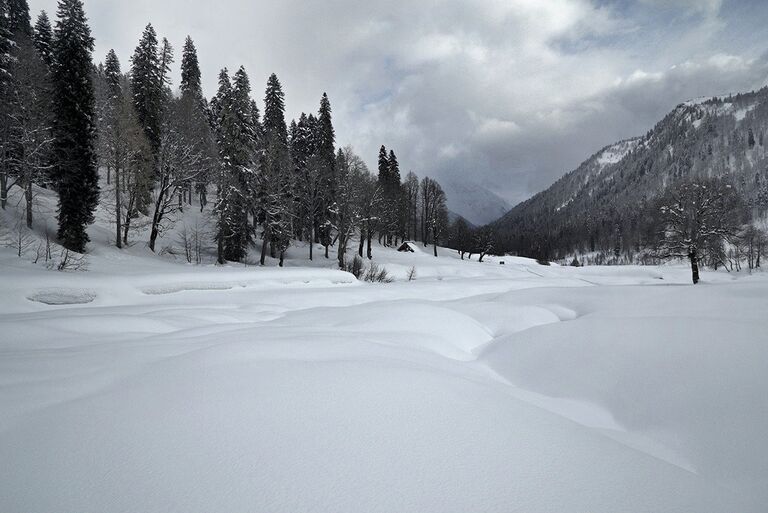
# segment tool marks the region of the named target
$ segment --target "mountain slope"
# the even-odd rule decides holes
[[[511,205],[506,200],[484,187],[474,183],[455,180],[440,180],[446,194],[449,209],[475,225],[483,225],[498,219],[510,210]]]
[[[506,250],[542,257],[560,258],[575,251],[612,250],[616,247],[627,254],[639,249],[651,234],[643,233],[649,202],[674,181],[688,177],[727,177],[759,214],[768,207],[768,158],[764,133],[768,130],[768,87],[760,91],[723,98],[689,101],[678,106],[643,137],[619,142],[601,150],[547,189],[517,206],[493,224]]]

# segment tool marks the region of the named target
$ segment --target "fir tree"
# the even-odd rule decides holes
[[[182,52],[181,71],[181,82],[180,87],[182,94],[188,94],[200,99],[203,97],[201,82],[201,75],[196,48],[191,37],[187,36]]]
[[[394,151],[390,150],[389,155],[387,160],[388,164],[388,172],[387,179],[388,193],[392,196],[396,195],[399,187],[401,183],[401,179],[398,161]]]
[[[378,179],[383,188],[389,182],[388,178],[390,169],[388,155],[386,149],[384,145],[382,145],[379,152],[378,161]]]
[[[332,173],[336,162],[335,139],[335,133],[332,122],[332,114],[330,102],[326,93],[323,92],[318,113],[318,126],[317,149],[318,154],[329,167],[329,173]]]
[[[208,107],[204,98],[201,83],[201,74],[195,45],[191,38],[187,36],[182,52],[180,88],[181,92],[180,105],[182,121],[181,129],[185,132],[188,139],[194,141],[196,150],[205,156],[208,172],[198,174],[195,184],[190,184],[188,193],[191,201],[191,189],[193,185],[198,196],[202,212],[207,202],[207,185],[212,173],[213,156],[215,152],[211,130],[208,120]]]
[[[161,115],[163,91],[161,64],[158,52],[158,40],[154,29],[150,23],[145,29],[132,58],[131,83],[135,108],[140,122],[144,128],[145,134],[152,148],[153,155],[157,156],[160,143]]]
[[[51,25],[48,17],[46,11],[41,11],[36,21],[33,36],[35,46],[40,57],[49,69],[53,66],[53,34]]]
[[[106,57],[104,67],[104,75],[110,97],[120,100],[122,96],[122,75],[119,60],[114,50],[110,49]]]
[[[159,71],[160,75],[159,79],[161,92],[161,97],[164,95],[169,96],[170,91],[166,91],[166,87],[171,85],[170,75],[171,67],[174,61],[174,50],[167,38],[163,38],[160,48],[159,61]]]
[[[276,75],[273,73],[268,80],[265,96],[265,106],[263,126],[264,132],[269,144],[279,148],[281,152],[287,149],[287,129],[285,119],[285,102],[282,87]]]
[[[0,93],[5,94],[3,90],[3,85],[10,79],[11,73],[10,69],[13,61],[11,54],[12,48],[14,47],[8,14],[8,9],[7,0],[0,0]]]
[[[93,221],[99,193],[94,144],[95,137],[94,116],[94,90],[91,78],[93,41],[81,0],[59,0],[54,45],[55,62],[53,78],[54,146],[55,175],[59,194],[59,240],[66,248],[82,253],[89,239],[85,227]]]
[[[219,90],[216,98],[217,114],[217,128],[216,135],[222,167],[219,188],[219,197],[217,202],[218,226],[217,239],[219,251],[219,262],[229,261],[240,261],[246,256],[248,247],[252,242],[252,231],[249,225],[248,214],[253,210],[252,199],[255,179],[253,173],[254,154],[256,135],[252,102],[250,96],[250,82],[245,70],[241,67],[230,80],[226,68],[219,75]]]
[[[291,232],[291,194],[293,186],[289,170],[288,137],[284,113],[285,109],[284,96],[281,85],[276,75],[272,74],[268,80],[265,96],[265,106],[263,124],[263,157],[259,177],[258,192],[263,230],[263,241],[260,262],[264,266],[266,256],[267,244],[271,245],[273,258],[279,253],[281,265],[284,252],[287,248]]]
[[[9,30],[14,34],[19,33],[31,38],[32,34],[31,19],[27,0],[8,0],[8,10]]]

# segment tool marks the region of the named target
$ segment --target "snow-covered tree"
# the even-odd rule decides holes
[[[93,41],[81,0],[59,0],[54,42],[53,99],[54,129],[54,174],[59,195],[59,240],[68,249],[83,253],[89,239],[85,229],[86,225],[93,222],[99,194],[95,149],[94,89],[91,78]]]
[[[155,158],[159,152],[162,120],[163,76],[166,70],[162,67],[156,32],[152,25],[148,24],[145,29],[131,59],[132,64],[131,73],[131,86],[136,113],[145,132],[146,137],[150,144]]]
[[[257,135],[250,96],[250,82],[242,66],[230,81],[226,68],[219,75],[219,90],[215,101],[216,123],[216,140],[219,151],[220,175],[216,207],[217,225],[218,260],[222,264],[225,260],[240,261],[246,256],[248,247],[253,241],[253,230],[249,222],[249,214],[255,210],[255,197],[257,158]]]
[[[258,182],[257,194],[263,241],[260,262],[264,265],[269,244],[272,256],[279,256],[281,265],[292,234],[293,208],[292,193],[294,189],[290,167],[287,127],[284,114],[285,110],[284,95],[281,85],[276,75],[272,74],[268,80],[265,96],[265,105],[263,125],[263,149],[260,168],[257,176]]]
[[[693,284],[699,282],[699,265],[702,260],[722,251],[724,243],[736,235],[741,225],[740,200],[739,195],[731,185],[719,178],[709,180],[686,180],[669,189],[659,200],[660,230],[661,240],[658,250],[660,258],[682,258],[690,260]]]
[[[38,54],[30,37],[18,31],[18,36],[14,51],[15,61],[12,67],[12,79],[9,84],[7,97],[8,103],[8,121],[6,165],[13,180],[4,187],[7,192],[14,185],[19,185],[24,190],[26,219],[26,226],[31,229],[33,220],[33,183],[47,183],[52,139],[51,95],[50,78],[47,68]]]
[[[363,160],[349,146],[338,150],[335,167],[336,173],[335,183],[336,187],[336,196],[334,216],[335,222],[334,226],[337,234],[337,256],[340,269],[346,269],[346,254],[350,239],[360,226],[363,220],[364,205],[360,200],[364,197],[366,184],[371,178],[369,171]]]
[[[128,79],[122,74],[118,58],[114,50],[110,50],[106,57],[103,72],[103,99],[98,107],[99,113],[99,123],[98,127],[100,160],[107,169],[108,183],[112,187],[115,228],[115,244],[119,248],[128,243],[128,233],[131,221],[137,215],[134,209],[136,199],[151,180],[151,165],[147,165],[151,158],[151,152],[143,130],[138,121],[130,95],[130,85]]]
[[[53,30],[46,11],[41,11],[37,19],[34,27],[33,38],[35,46],[40,57],[49,69],[53,66]]]
[[[418,221],[419,195],[419,180],[415,173],[409,172],[406,176],[403,186],[403,195],[404,205],[403,205],[405,221],[405,237],[412,240],[417,240],[418,234]]]
[[[196,48],[192,40],[188,35],[184,45],[181,66],[180,102],[178,106],[179,125],[172,129],[182,131],[187,139],[195,144],[199,152],[205,156],[205,170],[197,175],[194,181],[187,184],[182,188],[180,201],[184,202],[184,195],[190,204],[193,188],[198,197],[201,211],[202,212],[207,202],[207,186],[213,170],[216,151],[210,126],[208,120],[209,116],[208,107],[202,92],[201,77]]]

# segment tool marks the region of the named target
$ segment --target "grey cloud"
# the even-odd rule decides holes
[[[715,1],[674,0],[674,5],[660,0],[638,2],[583,0],[550,0],[546,1],[468,0],[362,2],[355,0],[304,1],[202,0],[84,0],[97,42],[97,59],[114,46],[125,66],[144,25],[150,21],[179,48],[187,33],[197,42],[207,93],[213,93],[218,68],[246,65],[258,100],[269,72],[276,72],[284,84],[289,116],[316,109],[321,93],[327,90],[333,105],[339,144],[351,143],[372,167],[381,143],[396,150],[402,167],[420,174],[471,181],[493,189],[514,203],[537,191],[605,144],[644,132],[669,109],[686,98],[762,86],[767,72],[761,48],[729,43],[728,31],[738,30],[740,19],[722,19],[722,12],[738,12]],[[670,6],[704,15],[663,23]],[[55,0],[29,0],[33,9],[55,10]]]

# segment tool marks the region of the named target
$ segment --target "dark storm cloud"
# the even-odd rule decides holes
[[[354,0],[303,1],[203,0],[85,0],[97,45],[97,60],[114,46],[125,65],[146,22],[152,21],[160,35],[168,37],[178,49],[189,32],[199,48],[207,94],[214,92],[217,70],[245,65],[251,76],[255,97],[260,98],[268,73],[276,72],[285,86],[289,116],[315,109],[322,91],[327,91],[333,103],[339,144],[351,144],[373,166],[379,144],[394,148],[404,169],[442,177],[458,177],[486,185],[515,202],[544,187],[599,148],[618,139],[642,134],[675,105],[694,96],[717,95],[759,87],[766,82],[766,27],[768,9],[762,1],[680,0],[602,1],[594,0],[453,0],[365,2]],[[55,0],[30,0],[31,8],[55,11]]]

